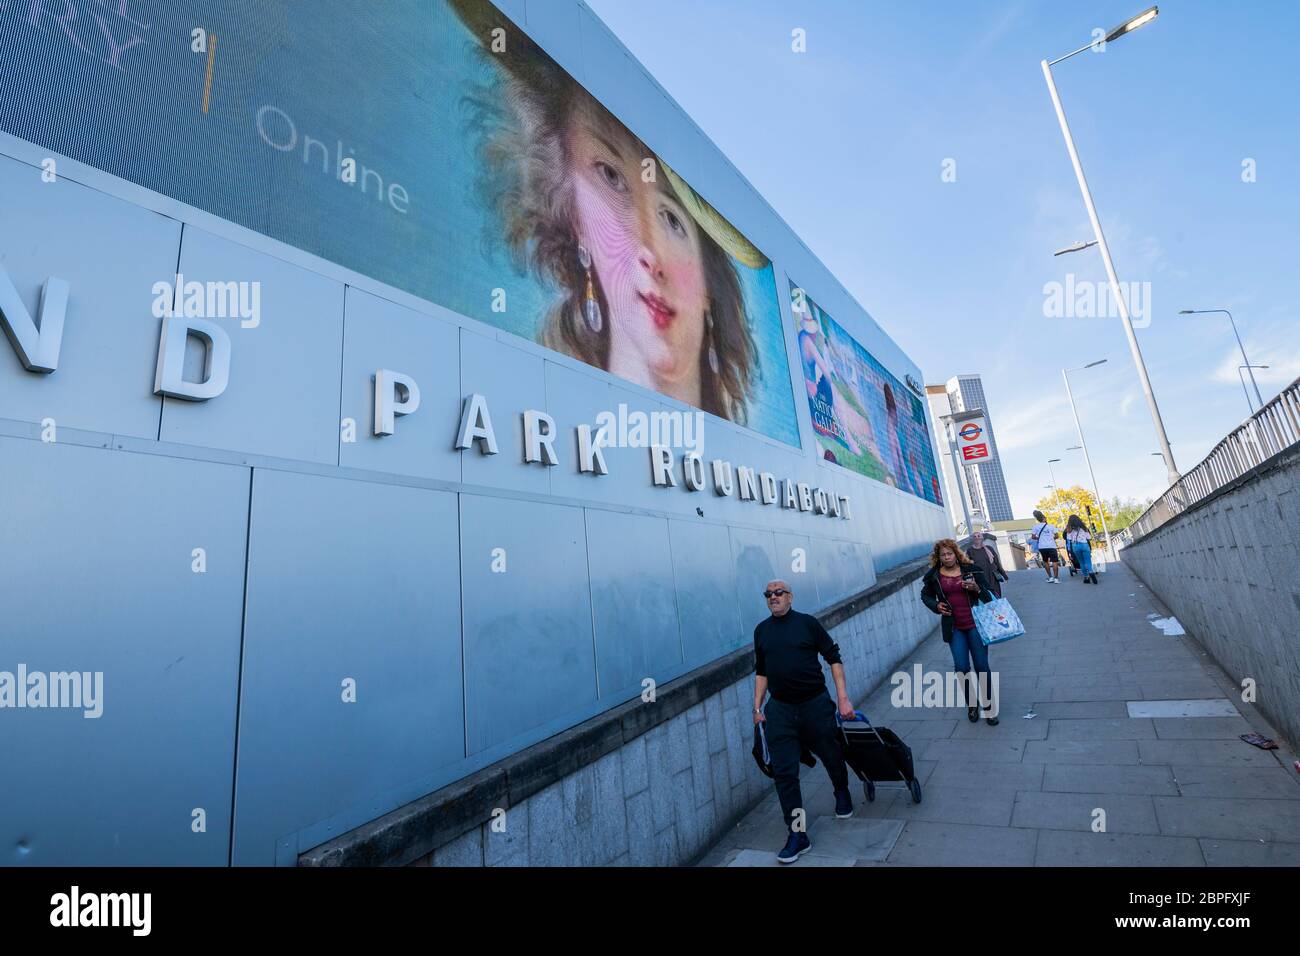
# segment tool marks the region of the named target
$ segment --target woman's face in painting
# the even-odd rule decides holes
[[[641,166],[649,151],[593,100],[583,95],[571,113],[565,138],[573,185],[579,242],[588,250],[607,303],[610,328],[610,371],[697,405],[700,400],[700,359],[708,301],[699,228],[675,197],[661,169],[655,168],[657,182],[644,183]]]

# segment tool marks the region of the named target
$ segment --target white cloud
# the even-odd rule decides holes
[[[1043,444],[1062,436],[1073,435],[1073,420],[1070,414],[1068,402],[1063,395],[1043,398],[1040,392],[1032,392],[1026,395],[1024,404],[998,414],[993,423],[999,452],[1008,452]]]
[[[1266,369],[1254,369],[1255,378],[1263,392],[1279,391],[1300,377],[1300,346],[1288,343],[1269,347],[1249,346],[1248,354],[1253,364],[1270,366]],[[1232,349],[1222,356],[1212,373],[1212,380],[1218,383],[1240,386],[1242,378],[1248,374],[1238,370],[1243,363],[1240,351]]]

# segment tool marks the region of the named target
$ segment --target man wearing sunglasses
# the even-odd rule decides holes
[[[853,815],[845,762],[837,734],[836,711],[845,719],[852,719],[855,711],[846,689],[845,674],[837,645],[816,617],[791,609],[793,594],[786,581],[770,581],[763,592],[771,616],[758,624],[754,633],[756,672],[754,724],[764,723],[774,779],[787,826],[791,831],[777,859],[783,863],[792,863],[813,846],[802,824],[806,822],[803,814],[795,815],[803,806],[799,778],[800,753],[805,746],[823,763],[835,788],[836,816],[844,819]],[[838,708],[828,694],[818,654],[830,665],[838,696]],[[764,699],[771,693],[764,711]]]

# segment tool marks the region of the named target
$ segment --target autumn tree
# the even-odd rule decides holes
[[[1102,516],[1095,497],[1090,491],[1077,485],[1071,487],[1054,490],[1050,495],[1039,500],[1035,507],[1045,515],[1050,523],[1063,532],[1068,518],[1072,514],[1077,514],[1090,529],[1100,533],[1102,528]],[[1104,513],[1108,524],[1113,514],[1108,506]]]

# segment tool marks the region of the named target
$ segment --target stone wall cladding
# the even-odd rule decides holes
[[[774,789],[752,759],[753,650],[747,648],[694,673],[730,665],[730,677],[720,687],[645,730],[634,708],[652,708],[670,702],[677,684],[689,691],[697,677],[689,675],[659,689],[658,703],[634,701],[587,724],[608,724],[621,718],[625,738],[605,753],[517,801],[509,801],[513,768],[495,765],[482,772],[484,782],[462,781],[300,856],[300,865],[531,866],[671,866],[691,863]],[[890,571],[867,591],[818,613],[840,648],[851,698],[862,700],[936,628],[936,617],[918,601],[919,578],[928,565],[923,559]],[[608,732],[584,725],[567,732],[596,754],[599,740],[610,748]],[[478,803],[478,821],[440,828],[427,823],[431,817],[470,818],[469,802]],[[458,812],[444,813],[443,792],[454,795]],[[504,762],[531,768],[527,751]]]
[[[1256,704],[1292,744],[1300,743],[1300,631],[1295,623],[1300,615],[1300,450],[1293,450],[1274,457],[1174,519],[1148,533],[1123,550],[1123,561],[1176,615],[1183,626],[1236,682],[1253,677],[1257,690]]]

